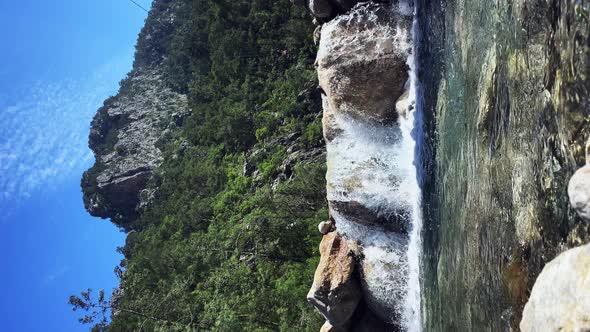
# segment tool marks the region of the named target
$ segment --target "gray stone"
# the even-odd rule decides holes
[[[156,143],[165,138],[172,128],[177,128],[178,118],[185,118],[189,113],[187,96],[175,92],[165,85],[158,69],[151,70],[136,70],[131,77],[127,87],[128,91],[122,90],[116,97],[107,101],[94,118],[91,128],[89,144],[95,153],[96,161],[95,167],[84,174],[82,183],[85,206],[91,215],[106,218],[112,218],[115,223],[119,224],[136,215],[138,207],[147,205],[146,199],[154,195],[140,195],[152,178],[153,172],[163,161],[162,154]],[[181,145],[180,150],[187,147]]]
[[[590,245],[587,245],[569,250],[563,253],[546,265],[534,284],[530,297],[524,309],[523,316],[520,326],[522,332],[585,331],[590,331]]]
[[[590,149],[590,140],[586,146],[586,165],[583,167],[577,170],[571,178],[568,185],[568,194],[571,206],[581,218],[590,223]]]

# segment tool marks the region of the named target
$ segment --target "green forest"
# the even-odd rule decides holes
[[[164,65],[166,83],[174,90],[188,95],[191,114],[179,123],[179,128],[158,143],[166,158],[158,170],[154,186],[159,188],[152,203],[125,227],[128,233],[125,245],[118,250],[125,256],[115,271],[120,280],[120,287],[109,301],[103,291],[86,291],[69,299],[82,321],[90,324],[97,331],[317,331],[324,321],[305,300],[319,257],[317,224],[328,217],[325,199],[325,160],[321,127],[321,105],[313,63],[315,56],[310,15],[302,8],[295,7],[287,0],[183,0],[175,12],[174,23],[159,20],[158,11],[169,10],[169,1],[156,1],[137,43],[134,68]],[[120,93],[133,93],[130,80],[122,80]],[[152,63],[154,52],[165,55],[164,63]],[[314,155],[292,153],[315,150],[321,152]]]

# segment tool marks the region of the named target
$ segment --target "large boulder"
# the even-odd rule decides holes
[[[354,277],[355,263],[355,246],[353,242],[346,239],[336,232],[331,232],[323,237],[320,246],[321,259],[314,276],[314,282],[307,296],[308,301],[318,309],[332,327],[341,327],[347,324],[355,311],[362,296],[359,281]]]
[[[590,244],[569,250],[563,253],[546,265],[534,284],[529,300],[524,309],[523,316],[520,326],[521,332],[529,332],[544,331],[548,332],[559,331],[590,331]]]
[[[385,123],[390,123],[396,120],[395,101],[404,93],[404,86],[408,78],[408,67],[406,62],[411,50],[411,18],[393,10],[392,5],[369,3],[357,4],[349,13],[337,17],[322,26],[320,45],[317,57],[319,83],[325,93],[329,106],[334,112],[345,113],[363,121],[375,121]]]

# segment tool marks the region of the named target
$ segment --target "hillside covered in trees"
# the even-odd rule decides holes
[[[96,331],[191,331],[195,330],[248,331],[317,331],[323,322],[304,299],[319,258],[317,224],[327,218],[325,199],[325,156],[321,128],[321,105],[313,64],[315,56],[311,19],[305,9],[292,6],[288,0],[214,0],[156,0],[138,40],[133,71],[121,83],[119,94],[107,100],[93,120],[90,144],[96,155],[96,164],[84,174],[82,183],[87,209],[96,215],[109,218],[127,232],[126,245],[119,250],[125,257],[115,269],[121,283],[109,302],[100,291],[96,298],[87,292],[70,298],[70,302],[86,322],[93,324]],[[133,163],[134,171],[125,171]]]

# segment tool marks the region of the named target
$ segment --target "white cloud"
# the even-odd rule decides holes
[[[38,82],[27,87],[22,87],[24,97],[16,103],[0,109],[0,212],[5,216],[10,213],[10,209],[18,205],[29,196],[43,190],[54,188],[67,179],[80,178],[82,172],[93,159],[92,154],[87,145],[89,127],[92,117],[105,99],[116,92],[120,80],[130,68],[132,57],[131,53],[118,58],[97,69],[88,77],[57,82]]]
[[[62,277],[70,270],[70,266],[62,266],[52,270],[43,277],[43,283],[46,284],[51,283],[56,280]]]

